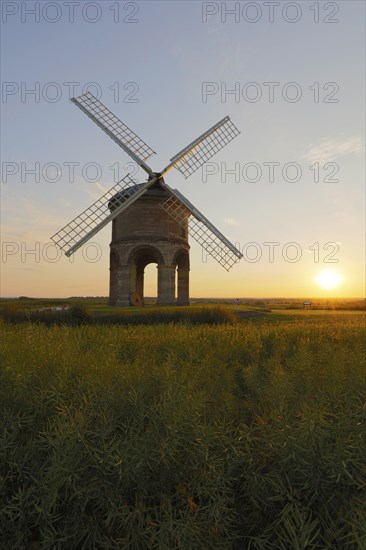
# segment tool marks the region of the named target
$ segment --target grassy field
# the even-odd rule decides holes
[[[1,549],[236,549],[288,550],[323,549],[366,549],[366,424],[365,313],[297,310],[265,311],[245,306],[205,307],[188,307],[180,318],[156,308],[131,313],[132,323],[100,324],[95,310],[75,325],[61,322],[46,324],[19,316],[1,322],[0,399],[2,405],[0,543]]]

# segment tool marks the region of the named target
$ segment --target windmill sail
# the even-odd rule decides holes
[[[242,253],[196,208],[178,191],[172,189],[165,184],[163,185],[169,190],[170,196],[161,205],[164,210],[176,221],[184,226],[186,220],[189,215],[188,224],[189,234],[202,246],[206,253],[211,256],[228,271],[236,263],[243,257]]]
[[[88,92],[78,97],[70,100],[76,105],[104,131],[112,139],[130,156],[148,173],[152,174],[151,169],[144,163],[148,158],[155,154],[155,151],[150,147],[136,134],[106,107],[94,96]]]
[[[90,206],[54,235],[50,238],[64,252],[66,256],[70,256],[106,225],[145,193],[148,188],[154,184],[157,178],[153,178],[143,184],[137,184],[127,175]]]
[[[170,159],[171,163],[166,168],[163,172],[163,174],[173,167],[180,171],[186,179],[202,166],[206,162],[236,137],[240,132],[236,127],[228,116],[227,116],[220,121]]]

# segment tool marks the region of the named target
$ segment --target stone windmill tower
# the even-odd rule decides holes
[[[152,262],[158,265],[158,305],[189,305],[189,255],[188,232],[188,211],[182,225],[175,220],[161,207],[161,203],[169,197],[169,192],[159,186],[153,186],[146,191],[142,197],[135,202],[126,210],[112,221],[112,237],[110,259],[110,303],[120,305],[143,305],[144,268]],[[177,281],[177,302],[175,298],[175,290],[176,268],[178,272]],[[122,196],[117,194],[117,199]]]
[[[148,180],[144,183],[136,183],[127,175],[104,195],[50,238],[69,256],[112,220],[112,239],[110,247],[110,304],[123,306],[143,305],[144,269],[149,263],[156,263],[158,270],[158,305],[189,305],[189,272],[190,268],[188,236],[192,235],[208,254],[212,256],[228,271],[242,256],[241,252],[201,213],[176,189],[172,189],[164,182],[164,175],[173,167],[177,169],[187,178],[240,133],[227,116],[174,156],[163,172],[153,172],[145,162],[155,152],[97,99],[90,92],[71,100],[147,172]]]

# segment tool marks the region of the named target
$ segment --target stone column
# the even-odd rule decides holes
[[[118,299],[118,268],[114,267],[112,268],[111,266],[110,271],[110,283],[109,300],[109,304],[111,305],[115,305]]]
[[[169,265],[158,265],[158,296],[157,305],[175,305],[175,266]]]
[[[136,294],[140,297],[141,303],[141,305],[144,305],[144,268],[139,266],[136,269]]]
[[[189,296],[189,268],[178,268],[178,279],[177,284],[178,288],[177,299],[177,305],[185,306],[190,305]]]
[[[120,306],[130,306],[130,294],[135,290],[131,288],[133,280],[133,274],[131,270],[131,266],[124,266],[117,269],[117,300],[115,301],[115,305]]]
[[[110,256],[110,271],[109,294],[109,302],[111,305],[115,305],[118,299],[118,271],[119,261],[118,254],[115,250],[111,249]]]

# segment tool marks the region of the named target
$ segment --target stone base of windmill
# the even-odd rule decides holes
[[[150,263],[157,263],[158,276],[157,305],[162,306],[171,306],[175,305],[184,306],[190,305],[189,296],[189,251],[180,244],[171,264],[165,265],[158,257],[152,260],[151,254],[159,252],[158,247],[144,246],[139,245],[131,250],[129,262],[121,264],[121,256],[126,256],[126,243],[124,243],[123,251],[118,251],[115,246],[111,251],[110,286],[110,304],[125,307],[142,307],[144,303],[143,287],[144,283],[144,268]],[[177,274],[177,293],[176,290],[176,272]]]
[[[142,245],[134,243],[129,246],[124,242],[122,247],[114,246],[111,250],[110,289],[110,303],[114,305],[140,307],[144,305],[144,275],[145,267],[151,263],[156,263],[158,272],[157,281],[157,304],[161,306],[182,305],[189,305],[189,253],[182,243],[175,243],[174,248],[170,242],[169,248],[172,263],[166,264],[163,260],[162,253],[167,254],[167,242],[164,247],[158,246],[158,243]],[[177,289],[175,288],[177,278]]]

